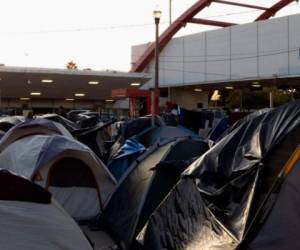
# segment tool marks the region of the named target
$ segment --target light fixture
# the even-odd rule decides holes
[[[202,92],[202,89],[200,88],[195,88],[194,91],[197,92]]]
[[[22,101],[27,101],[31,99],[28,97],[20,97],[22,98],[18,98]]]
[[[99,81],[89,81],[88,84],[93,85],[98,85],[99,83]]]
[[[104,101],[109,102],[114,102],[114,100],[112,99],[107,99]]]
[[[44,83],[52,83],[54,81],[51,79],[42,79],[41,82]]]
[[[221,96],[222,95],[220,95],[218,90],[214,90],[213,94],[210,100],[213,101],[219,101]]]
[[[141,84],[137,82],[133,82],[135,83],[132,83],[129,85],[134,86],[140,86]]]
[[[232,90],[235,88],[232,86],[225,86],[225,89]]]
[[[35,96],[40,96],[41,94],[41,92],[31,92],[30,95]]]
[[[153,12],[153,16],[154,18],[159,20],[161,17],[161,13],[163,13],[159,10],[154,10]]]
[[[75,93],[76,98],[77,97],[82,97],[86,95],[83,93]]]
[[[258,82],[253,82],[251,86],[253,87],[260,88],[261,86],[262,85]]]
[[[66,98],[65,101],[74,101],[76,99],[72,98]]]

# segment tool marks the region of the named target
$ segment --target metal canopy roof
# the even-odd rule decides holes
[[[1,98],[12,98],[29,97],[33,99],[37,98],[44,99],[62,99],[71,98],[83,100],[103,100],[110,97],[112,89],[121,88],[131,88],[130,83],[139,83],[142,85],[150,79],[149,75],[142,73],[126,73],[113,71],[105,72],[101,71],[83,70],[54,69],[46,68],[11,67],[4,66],[0,66],[0,79]],[[41,96],[30,96],[30,92],[40,92]],[[84,93],[85,97],[75,97],[74,93]],[[92,85],[88,83],[90,81],[99,81],[98,85]],[[40,82],[44,79],[53,80],[53,82],[49,83]]]

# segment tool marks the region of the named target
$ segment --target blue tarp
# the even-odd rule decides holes
[[[146,149],[146,148],[135,139],[129,139],[125,141],[125,143],[120,149],[117,153],[113,160],[108,163],[108,168],[113,175],[117,180],[119,180],[129,167],[133,161],[137,159]]]

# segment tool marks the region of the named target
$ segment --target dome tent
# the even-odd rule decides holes
[[[250,245],[250,249],[287,249],[286,244],[291,244],[288,240],[291,236],[281,230],[281,239],[285,238],[279,247],[275,234],[269,232],[263,236],[264,230],[258,230],[265,220],[272,220],[273,202],[278,198],[276,203],[280,201],[278,194],[282,192],[280,182],[284,184],[287,180],[286,176],[282,174],[285,169],[285,165],[299,144],[300,140],[300,99],[244,122],[191,165],[184,173],[181,179],[159,207],[152,215],[143,231],[138,237],[142,249],[210,249],[214,248],[235,249],[245,244],[242,248],[246,248]],[[293,242],[295,248],[299,248],[299,243]],[[294,240],[298,234],[294,229]],[[258,238],[268,240],[258,242]],[[257,244],[251,245],[252,240]],[[271,209],[271,216],[267,216]],[[290,211],[286,211],[286,217]]]
[[[106,205],[99,221],[100,225],[104,224],[121,245],[125,245],[126,249],[130,247],[134,238],[142,229],[151,214],[162,201],[178,180],[182,171],[196,158],[203,154],[208,148],[207,143],[199,139],[185,137],[187,138],[169,139],[155,144],[135,161],[131,165],[120,181],[114,192]]]
[[[2,167],[34,181],[34,182],[51,191],[53,195],[62,205],[70,215],[78,221],[89,220],[96,216],[101,210],[103,204],[111,193],[115,185],[115,181],[106,168],[93,152],[89,148],[73,139],[58,135],[35,135],[20,139],[9,145],[0,155],[0,162]]]
[[[29,119],[14,126],[8,131],[5,134],[1,139],[0,142],[0,152],[2,151],[9,145],[15,141],[21,138],[32,135],[41,134],[49,135],[54,134],[62,135],[66,136],[70,138],[73,138],[71,134],[66,130],[64,126],[58,123],[49,120],[43,119],[38,119],[40,118],[36,119]]]
[[[158,142],[161,142],[167,139],[176,138],[181,138],[188,137],[198,139],[200,139],[200,137],[191,131],[182,127],[162,126],[157,127],[153,127],[144,129],[141,133],[136,135],[125,141],[124,145],[113,155],[111,159],[108,163],[108,168],[118,181],[130,166],[133,161],[135,160],[149,148]]]
[[[8,117],[4,117],[0,119],[0,130],[6,132],[12,127],[17,124],[22,122],[26,119],[22,116],[6,116]]]
[[[25,179],[3,170],[0,170],[0,214],[1,218],[0,223],[0,244],[2,249],[16,250],[19,249],[29,250],[33,249],[46,250],[54,250],[58,249],[73,250],[92,250],[92,247],[78,226],[74,221],[55,200],[51,198],[51,194],[37,185]]]

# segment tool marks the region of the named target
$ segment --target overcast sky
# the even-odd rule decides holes
[[[154,29],[152,13],[155,8],[162,10],[161,32],[168,26],[169,14],[169,0],[24,0],[0,0],[1,11],[0,20],[0,63],[10,66],[22,66],[41,67],[64,68],[66,63],[71,60],[75,61],[81,69],[88,68],[99,70],[112,69],[126,71],[130,70],[130,60],[131,46],[153,40],[154,34]],[[256,10],[223,5],[214,3],[198,15],[201,17],[232,22],[245,23],[255,19],[261,12]],[[172,0],[173,20],[181,14],[197,0]],[[177,36],[198,32],[214,28],[205,26],[188,24]],[[300,4],[294,3],[278,13],[276,17],[300,13]],[[267,6],[271,5],[277,0],[239,0],[238,2]]]

